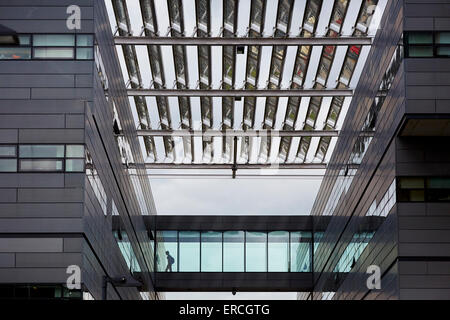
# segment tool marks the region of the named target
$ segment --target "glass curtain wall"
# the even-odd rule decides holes
[[[311,272],[312,254],[311,232],[299,231],[292,232],[288,231],[272,231],[268,232],[246,231],[158,231],[156,239],[157,244],[156,257],[156,270],[160,272],[279,272]]]

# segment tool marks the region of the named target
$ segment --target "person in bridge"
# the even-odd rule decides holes
[[[167,259],[167,265],[165,271],[166,272],[172,272],[172,265],[174,264],[175,260],[172,256],[171,256],[169,251],[164,252],[166,253]]]

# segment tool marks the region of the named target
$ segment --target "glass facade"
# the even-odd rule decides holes
[[[51,299],[74,300],[81,300],[84,293],[80,290],[68,290],[65,286],[59,285],[31,284],[11,284],[7,285],[0,285],[0,299],[12,299],[37,300],[44,299],[46,300]]]
[[[155,264],[157,271],[162,272],[261,272],[311,272],[312,257],[311,252],[311,233],[302,231],[293,232],[285,231],[260,232],[254,231],[168,231],[158,231],[156,239],[157,245]]]
[[[222,244],[223,238],[222,240],[223,235],[221,232],[207,231],[203,231],[201,234],[201,270],[204,272],[222,272],[223,251]]]
[[[0,145],[0,172],[65,172],[84,172],[85,166],[84,145],[75,145],[53,144],[40,145],[34,144],[20,145]]]
[[[401,177],[397,179],[397,197],[399,202],[450,202],[450,177]]]
[[[406,52],[406,57],[413,58],[442,57],[450,57],[450,32],[415,31],[414,32],[406,32],[405,36]]]
[[[32,35],[19,35],[19,46],[4,47],[0,47],[0,60],[43,59],[67,59],[88,60],[92,60],[94,56],[93,48],[94,42],[93,34],[36,34]]]
[[[245,252],[244,243],[244,238],[245,236],[244,231],[224,231],[223,234],[223,272],[244,272],[244,256]]]

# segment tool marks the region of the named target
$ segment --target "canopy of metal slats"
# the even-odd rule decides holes
[[[263,169],[276,163],[278,169],[289,170],[307,168],[323,169],[331,155],[374,35],[378,22],[372,19],[377,8],[378,0],[160,0],[105,0],[131,106],[135,116],[136,132],[146,157],[146,167],[154,169],[191,168],[232,168],[235,176],[237,169]]]

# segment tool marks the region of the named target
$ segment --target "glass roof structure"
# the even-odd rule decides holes
[[[311,169],[324,170],[334,148],[355,88],[357,84],[379,22],[373,17],[382,15],[377,0],[168,0],[105,0],[133,116],[137,134],[148,170],[199,169],[232,170],[234,177],[238,169],[243,171],[276,167],[278,176],[288,171],[296,175],[309,174]]]

